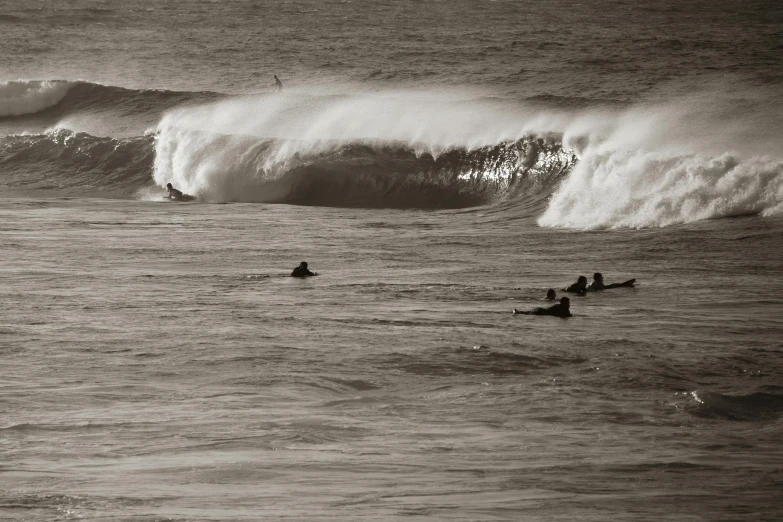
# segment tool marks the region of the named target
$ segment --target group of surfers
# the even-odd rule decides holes
[[[589,285],[585,276],[579,276],[577,282],[563,289],[563,291],[581,296],[585,296],[589,292],[595,292],[623,287],[634,287],[636,279],[632,279],[621,283],[605,284],[602,273],[594,273],[593,280]],[[570,299],[567,297],[562,297],[558,303],[546,308],[540,307],[527,311],[521,311],[514,308],[511,314],[544,315],[562,317],[571,317],[570,308]],[[307,262],[302,261],[291,273],[291,277],[303,278],[317,275],[319,274],[309,271]],[[548,289],[546,296],[546,300],[553,301],[557,300],[556,291],[553,289]]]
[[[579,276],[575,283],[563,289],[563,291],[581,296],[585,295],[589,292],[594,292],[623,287],[634,287],[635,279],[619,283],[605,284],[602,273],[595,273],[590,284],[585,276]],[[539,307],[526,311],[521,311],[514,308],[512,314],[545,315],[561,317],[571,317],[570,308],[570,298],[562,297],[558,303],[546,308]],[[318,275],[309,270],[306,262],[302,262],[291,272],[291,277],[303,278]],[[168,192],[166,198],[174,200],[187,200],[193,197],[180,192],[168,182],[167,186]],[[546,300],[553,301],[557,299],[555,289],[549,289],[546,296]]]
[[[563,291],[581,296],[585,296],[589,292],[594,292],[623,287],[634,287],[636,279],[633,279],[620,283],[605,284],[602,273],[594,273],[593,280],[589,285],[586,276],[579,276],[577,282],[563,289]],[[512,309],[512,314],[541,315],[547,315],[561,317],[571,317],[570,308],[570,299],[567,297],[562,297],[558,303],[549,307],[538,307],[528,311],[521,311],[516,308]],[[546,296],[547,300],[553,301],[557,299],[555,289],[549,289]]]

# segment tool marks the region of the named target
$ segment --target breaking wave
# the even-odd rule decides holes
[[[783,214],[783,152],[779,145],[783,140],[779,123],[783,115],[783,105],[768,103],[779,95],[775,92],[739,86],[733,91],[724,87],[694,92],[691,96],[649,103],[601,115],[588,115],[566,127],[564,140],[577,151],[580,160],[554,193],[546,210],[538,220],[538,225],[586,229],[661,227],[707,219],[756,214],[770,216]]]
[[[151,186],[151,173],[155,173],[155,184],[162,186],[168,181],[208,202],[261,202],[368,208],[457,208],[479,205],[519,195],[549,194],[552,184],[571,168],[574,158],[555,141],[529,138],[471,150],[460,148],[447,151],[436,157],[419,153],[403,144],[333,143],[307,153],[299,151],[282,160],[279,150],[292,145],[286,141],[199,133],[194,131],[181,131],[175,134],[118,139],[59,129],[41,134],[0,137],[0,170],[4,173],[1,184],[8,191],[52,190],[62,195],[98,194],[121,198],[136,197],[140,190]],[[170,177],[161,174],[174,171],[185,175]],[[202,154],[193,154],[191,147],[202,147]],[[210,169],[210,165],[219,165],[224,160],[222,168]]]
[[[347,96],[314,96],[295,92],[276,96],[234,99],[200,107],[180,109],[168,113],[158,125],[154,179],[160,186],[169,183],[209,201],[275,202],[330,206],[415,208],[454,208],[474,206],[551,191],[554,181],[572,169],[576,157],[563,149],[556,135],[526,133],[521,121],[511,117],[499,106],[466,102],[449,93],[393,92],[355,94]]]
[[[772,157],[780,133],[774,111],[751,100],[712,96],[631,108],[570,112],[498,104],[483,100],[460,98],[459,94],[400,91],[317,99],[293,95],[252,99],[239,99],[169,112],[160,122],[154,177],[158,184],[170,181],[210,200],[286,202],[323,205],[378,206],[407,206],[452,207],[515,201],[527,210],[531,198],[552,195],[537,222],[542,226],[589,229],[659,227],[705,219],[750,214],[775,215],[783,212],[783,158]],[[272,142],[253,137],[276,137]]]
[[[503,204],[500,211],[536,215],[539,226],[588,229],[661,227],[700,220],[750,214],[783,215],[783,152],[779,151],[781,110],[758,92],[714,93],[626,108],[544,108],[464,90],[325,92],[322,88],[292,89],[278,95],[230,96],[214,93],[125,89],[86,82],[22,81],[0,84],[0,118],[22,121],[33,114],[52,119],[49,132],[0,136],[0,184],[6,189],[79,191],[81,186],[114,197],[135,197],[140,188],[172,184],[206,202],[255,202],[377,208],[453,208]],[[68,115],[112,110],[115,116],[146,114],[158,123],[153,135],[123,138],[103,137],[68,129]]]
[[[167,132],[159,137],[155,165],[155,182],[161,185],[169,182],[207,201],[257,202],[367,208],[458,208],[482,205],[518,196],[529,197],[542,191],[548,195],[554,182],[571,168],[575,158],[554,140],[527,138],[474,149],[454,148],[433,156],[401,143],[339,142],[300,144],[295,148],[290,141],[219,135],[180,130]]]
[[[783,163],[766,157],[752,157],[745,159],[727,153],[711,157],[692,154],[678,155],[644,151],[619,151],[608,153],[590,153],[584,156],[570,175],[555,192],[548,207],[538,221],[539,225],[588,229],[593,228],[632,228],[661,227],[707,219],[757,214],[769,216],[783,213]]]

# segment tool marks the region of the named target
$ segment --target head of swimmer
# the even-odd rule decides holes
[[[587,278],[584,276],[579,276],[577,281],[577,285],[582,286],[586,286],[587,284]]]
[[[554,289],[550,289],[547,291],[546,298],[548,300],[555,300],[556,298],[556,293]]]
[[[601,273],[594,273],[594,274],[593,278],[594,282],[602,283],[603,281],[603,277]]]
[[[567,297],[562,297],[560,300],[560,305],[567,309],[570,309],[570,299]]]
[[[299,268],[306,269],[307,269],[308,265],[307,262],[302,261],[299,266]]]
[[[171,183],[167,183],[166,188],[170,190],[174,187],[172,185]]]

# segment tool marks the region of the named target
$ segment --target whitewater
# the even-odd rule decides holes
[[[57,4],[0,0],[0,298],[0,360],[0,520],[236,521],[241,520],[778,520],[781,515],[783,400],[783,145],[782,7],[766,0],[685,5],[678,2],[467,2],[254,2],[70,0]],[[596,271],[611,283],[637,278],[637,286],[572,297],[570,319],[511,315],[511,310],[547,306],[544,296]],[[165,200],[166,183],[196,197],[191,203]],[[303,260],[320,275],[301,281],[288,275]],[[283,92],[273,92],[273,73],[283,80]]]

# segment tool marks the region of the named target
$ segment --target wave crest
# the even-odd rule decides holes
[[[58,104],[65,96],[73,84],[66,81],[32,81],[19,80],[15,81],[0,82],[0,117],[16,116],[36,113]]]

